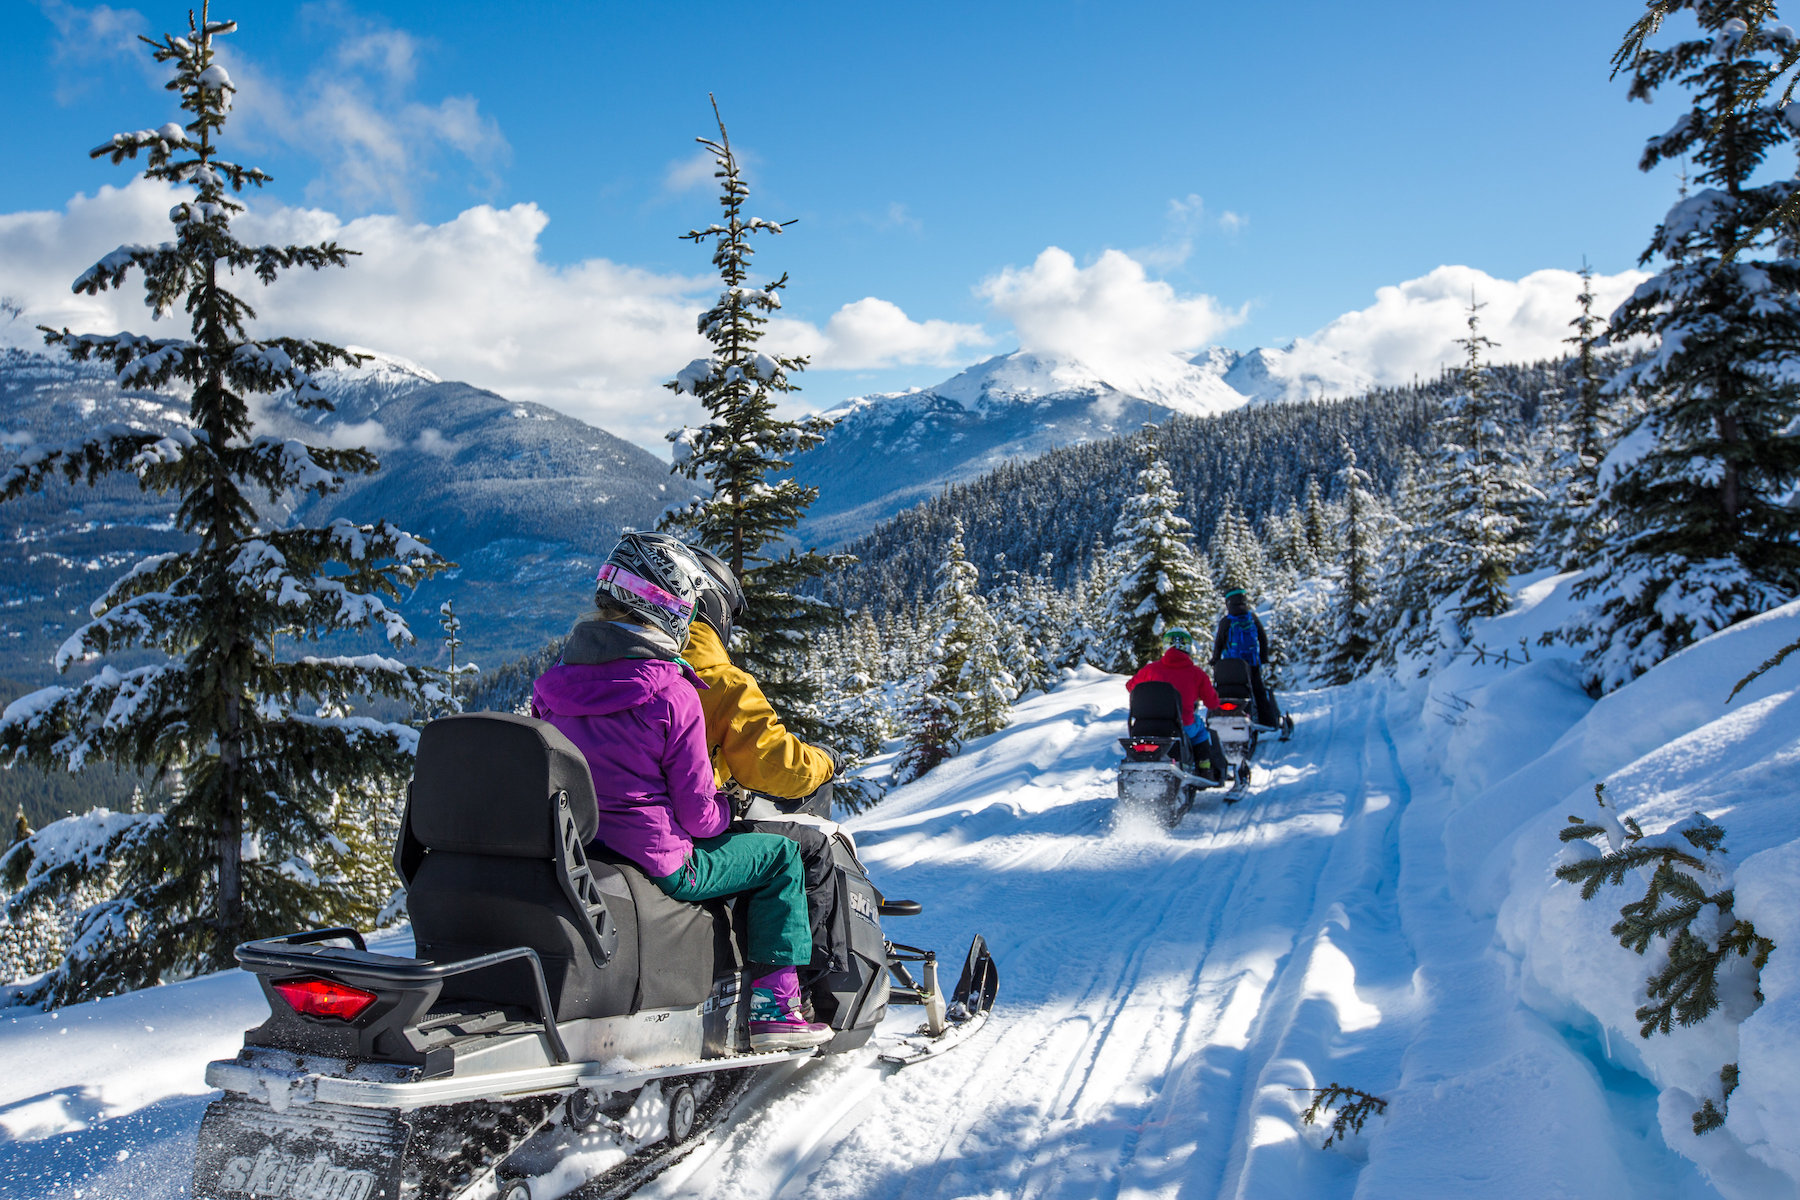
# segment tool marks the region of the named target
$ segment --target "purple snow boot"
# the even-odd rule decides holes
[[[751,1050],[758,1053],[815,1047],[831,1040],[835,1033],[829,1025],[809,1022],[803,1016],[796,967],[782,966],[751,980],[751,1006],[749,1024]]]

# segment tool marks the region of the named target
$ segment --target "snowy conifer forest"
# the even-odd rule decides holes
[[[751,187],[759,165],[730,107],[713,98],[671,231],[709,297],[692,314],[699,356],[659,363],[672,463],[545,406],[443,381],[429,367],[289,331],[257,314],[313,275],[344,271],[360,249],[245,235],[272,178],[240,160],[237,44],[258,36],[205,7],[143,38],[172,110],[164,124],[111,136],[89,154],[178,196],[158,243],[95,247],[75,295],[140,292],[148,333],[40,325],[42,348],[0,362],[0,529],[10,638],[46,662],[0,670],[0,1197],[1800,1197],[1800,38],[1765,0],[1650,0],[1611,60],[1630,96],[1673,122],[1639,151],[1643,171],[1681,164],[1665,213],[1642,232],[1641,272],[1616,306],[1585,262],[1559,305],[1559,354],[1520,356],[1478,291],[1464,303],[1433,375],[1397,385],[1347,370],[1335,394],[1222,392],[1196,345],[1156,385],[1091,387],[1092,364],[1029,358],[1062,389],[979,404],[1082,404],[1082,423],[879,521],[834,508],[835,545],[808,534],[809,510],[882,426],[870,413],[927,402],[894,392],[851,404],[856,455],[831,457],[833,423],[796,399],[816,366],[783,310],[809,283],[758,263],[808,234]],[[688,827],[677,803],[673,750],[650,788],[592,773],[601,834],[538,681],[581,662],[569,625],[630,627],[638,597],[708,623],[730,658],[709,685],[696,642],[618,657],[681,677],[675,714],[637,722],[706,745],[710,832]],[[1179,764],[1222,754],[1230,696],[1152,729],[1138,671],[1250,656],[1292,723],[1267,722],[1234,777]],[[704,907],[679,890],[734,836],[782,844],[799,957],[751,961],[778,887],[758,877],[752,902]],[[621,575],[606,547],[625,529],[673,535],[707,577]],[[831,758],[830,784],[756,799],[729,754]],[[781,965],[804,984],[814,1043],[757,1042],[770,1025],[762,981]],[[668,814],[683,867],[658,877],[626,851],[616,812]],[[1127,766],[1181,738],[1166,765],[1186,798],[1171,817],[1129,802]],[[744,822],[821,801],[800,823],[828,846],[829,899],[790,845]],[[484,736],[527,737],[529,832],[501,827],[515,801]],[[773,714],[744,729],[700,716],[694,699],[742,694],[747,671]],[[1244,593],[1267,651],[1228,641],[1227,594]],[[406,421],[409,441],[350,445],[351,419]],[[529,435],[486,457],[470,447],[498,422]]]

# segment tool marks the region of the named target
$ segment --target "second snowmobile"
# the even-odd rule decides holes
[[[998,973],[981,937],[975,936],[955,986],[941,988],[934,953],[887,940],[881,918],[918,913],[918,903],[888,902],[867,878],[847,832],[833,832],[843,955],[812,993],[817,1017],[836,1033],[819,1049],[751,1053],[748,1035],[749,992],[741,948],[742,903],[687,904],[670,898],[630,862],[584,851],[594,834],[595,798],[587,761],[555,727],[532,718],[482,712],[440,719],[424,728],[394,860],[407,892],[417,951],[412,958],[372,952],[354,929],[328,929],[245,943],[236,956],[262,987],[271,1013],[234,1058],[209,1064],[206,1080],[225,1093],[208,1107],[199,1132],[192,1196],[206,1200],[547,1200],[625,1196],[693,1146],[696,1133],[727,1118],[758,1067],[865,1046],[892,1003],[921,1005],[926,1017],[915,1035],[881,1047],[882,1057],[903,1064],[939,1053],[980,1029],[994,1001]]]
[[[1202,792],[1223,785],[1223,776],[1211,753],[1204,765],[1199,762],[1182,728],[1180,695],[1172,684],[1147,680],[1131,690],[1127,736],[1119,739],[1125,755],[1119,767],[1118,786],[1119,812],[1147,812],[1167,827],[1174,828],[1191,809]]]

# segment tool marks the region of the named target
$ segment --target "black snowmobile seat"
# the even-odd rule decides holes
[[[1213,665],[1213,682],[1219,698],[1236,702],[1254,701],[1254,686],[1252,668],[1248,662],[1240,659],[1221,659]]]
[[[1183,737],[1180,693],[1171,683],[1152,680],[1138,684],[1130,695],[1128,734],[1135,737]]]
[[[717,954],[716,913],[667,898],[629,862],[590,862],[583,848],[597,831],[597,802],[588,764],[574,744],[549,723],[510,714],[478,713],[441,718],[424,727],[396,854],[396,866],[405,882],[418,956],[443,963],[525,945],[538,952],[558,1020],[627,1014],[642,1008],[701,1003],[709,996]],[[446,989],[446,998],[523,1005],[522,979],[498,970],[464,978]]]

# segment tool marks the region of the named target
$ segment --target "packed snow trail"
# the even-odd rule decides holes
[[[1296,696],[1294,741],[1265,744],[1255,789],[1237,806],[1209,797],[1172,835],[1155,828],[1110,830],[1123,690],[1108,676],[1079,683],[1083,704],[1062,693],[1025,705],[1010,731],[978,744],[859,823],[858,842],[875,878],[892,892],[928,901],[917,933],[895,921],[891,936],[946,948],[972,930],[986,935],[1002,970],[1002,998],[987,1032],[952,1055],[893,1077],[872,1096],[873,1065],[819,1063],[804,1070],[830,1078],[794,1083],[717,1147],[642,1194],[885,1198],[1338,1195],[1353,1193],[1356,1164],[1339,1154],[1322,1155],[1294,1132],[1307,1098],[1288,1089],[1316,1085],[1301,1059],[1328,1056],[1346,1080],[1376,1090],[1392,1082],[1397,1033],[1357,991],[1407,993],[1411,970],[1389,890],[1403,783],[1375,733],[1380,717],[1368,691],[1341,694],[1334,707]]]
[[[1553,670],[1517,676],[1518,706],[1454,726],[1445,760],[1444,729],[1421,690],[1378,681],[1287,697],[1298,727],[1291,743],[1265,743],[1251,794],[1231,807],[1210,793],[1177,829],[1113,827],[1114,788],[1126,699],[1120,678],[1085,668],[1018,706],[1015,721],[850,823],[874,879],[890,895],[924,901],[925,914],[888,922],[890,937],[937,949],[953,972],[972,933],[986,935],[1000,967],[1001,994],[988,1028],[953,1052],[895,1073],[868,1051],[786,1067],[757,1081],[734,1124],[638,1193],[649,1200],[722,1195],[738,1200],[1213,1200],[1408,1200],[1537,1198],[1719,1200],[1693,1165],[1661,1141],[1656,1089],[1608,1062],[1611,1051],[1579,1024],[1559,1025],[1520,1004],[1515,962],[1494,946],[1494,923],[1452,898],[1470,883],[1446,863],[1446,824],[1459,802],[1450,774],[1474,788],[1545,752],[1587,701],[1534,729],[1523,714],[1545,711],[1560,684]],[[204,1062],[231,1054],[265,1009],[251,978],[231,972],[50,1013],[0,1018],[0,1197],[105,1200],[184,1194],[205,1094]],[[1311,1089],[1335,1081],[1390,1100],[1360,1135],[1322,1151],[1323,1127],[1300,1122]],[[919,1011],[894,1009],[887,1028],[908,1031]]]

